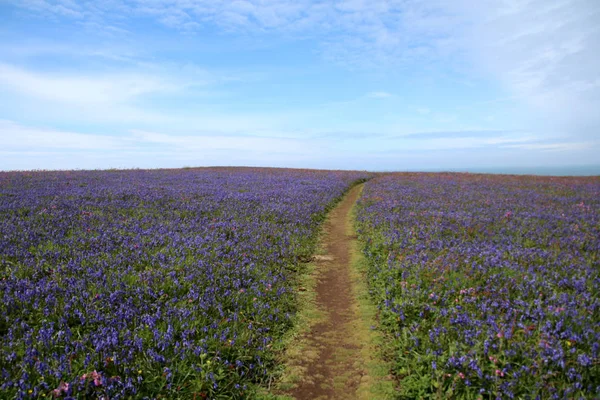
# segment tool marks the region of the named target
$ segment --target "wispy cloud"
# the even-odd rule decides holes
[[[79,69],[65,66],[56,71],[43,71],[12,64],[0,62],[0,98],[23,113],[27,113],[56,122],[61,120],[88,124],[135,123],[142,126],[171,126],[174,130],[183,127],[200,127],[206,130],[230,132],[248,130],[261,130],[273,128],[278,116],[267,116],[237,112],[234,119],[213,107],[202,109],[187,103],[186,99],[194,99],[195,104],[217,99],[228,94],[216,88],[237,78],[225,73],[213,73],[191,64],[155,63],[121,67],[115,73],[111,67],[101,70]]]
[[[58,149],[65,150],[91,150],[98,151],[115,150],[124,148],[126,144],[121,138],[114,136],[91,134],[85,134],[46,128],[27,126],[8,120],[0,120],[0,136],[2,140],[4,150],[17,151],[30,151],[34,150],[43,151],[54,150]]]
[[[346,140],[371,140],[381,138],[385,135],[381,132],[353,131],[327,131],[314,134],[310,136],[313,139],[323,139]]]
[[[340,136],[340,132],[324,133],[319,138],[285,137],[245,134],[223,134],[207,131],[180,133],[133,130],[116,135],[82,133],[21,124],[12,121],[0,120],[0,136],[3,140],[1,169],[28,169],[43,168],[58,169],[124,167],[179,167],[183,165],[232,165],[311,166],[323,168],[338,168],[343,167],[381,169],[435,169],[441,166],[431,162],[432,155],[437,158],[452,157],[445,164],[447,168],[474,165],[495,165],[510,156],[515,163],[527,159],[527,165],[556,165],[553,154],[577,154],[583,152],[577,160],[581,163],[591,163],[600,146],[599,141],[577,142],[566,139],[545,143],[534,137],[507,136],[504,132],[489,132],[477,137],[474,132],[418,133],[399,138],[373,136],[369,134]]]
[[[511,143],[502,145],[503,148],[527,150],[546,151],[560,152],[571,151],[597,149],[594,151],[600,151],[600,141],[574,141],[566,141],[554,143]]]
[[[216,132],[204,132],[179,134],[134,130],[118,135],[95,134],[74,132],[20,124],[13,121],[0,120],[0,136],[4,139],[2,152],[4,159],[0,164],[1,169],[39,168],[41,160],[44,168],[90,168],[107,167],[106,162],[110,162],[110,166],[119,167],[152,166],[156,160],[162,161],[162,165],[173,166],[182,166],[182,161],[196,165],[217,164],[229,164],[244,163],[248,165],[266,165],[275,161],[284,166],[286,162],[298,162],[297,166],[302,166],[301,162],[309,153],[312,160],[325,156],[327,150],[324,143],[320,145],[298,138],[275,137],[247,134],[242,135],[220,134]],[[260,163],[260,159],[270,161]]]
[[[370,98],[379,98],[381,99],[394,97],[394,95],[388,92],[382,91],[376,91],[372,92],[368,92],[366,96]]]
[[[37,12],[74,18],[81,18],[85,17],[84,9],[74,1],[70,0],[57,0],[53,1],[41,0],[23,0],[15,3],[21,6]]]
[[[63,74],[43,74],[14,66],[0,63],[0,86],[28,95],[52,101],[83,103],[111,103],[127,101],[138,96],[161,92],[173,92],[181,90],[186,87],[182,83],[167,80],[157,76],[132,74],[97,74],[93,76],[80,75],[72,72]]]
[[[487,67],[494,74],[525,103],[533,106],[537,113],[537,124],[541,123],[539,116],[544,115],[550,126],[557,125],[575,135],[590,134],[590,126],[600,128],[600,114],[597,110],[600,99],[600,27],[600,3],[593,0],[567,0],[559,2],[551,2],[539,0],[506,2],[485,1],[474,5],[470,2],[462,11],[472,14],[471,20],[476,21],[469,44],[474,52]]]
[[[290,153],[303,153],[310,149],[312,145],[301,139],[292,137],[282,137],[259,135],[248,133],[243,134],[221,133],[217,131],[199,131],[195,133],[181,134],[155,132],[134,129],[119,135],[107,135],[72,132],[42,127],[24,125],[8,120],[0,120],[0,135],[3,139],[3,146],[5,150],[50,150],[54,149],[71,150],[92,150],[96,151],[115,150],[141,150],[151,148],[173,151],[174,153],[216,150],[247,151],[259,151],[270,152],[288,148]]]
[[[515,132],[495,130],[465,130],[463,131],[450,131],[428,132],[409,133],[409,134],[395,136],[396,139],[413,139],[420,140],[443,139],[470,138],[485,138],[487,139],[495,137],[501,137],[509,134],[514,137]]]
[[[286,149],[291,153],[303,153],[310,149],[310,145],[305,141],[294,138],[257,136],[249,134],[236,136],[228,135],[202,134],[204,135],[177,135],[145,131],[137,130],[131,130],[131,136],[126,140],[141,144],[147,144],[158,145],[164,148],[170,148],[179,152],[183,151],[188,152],[218,150],[241,151],[249,151],[276,152]]]
[[[392,65],[420,60],[431,60],[441,53],[448,54],[457,44],[450,34],[461,28],[457,14],[443,7],[443,2],[431,1],[370,0],[341,0],[333,2],[318,2],[307,0],[247,0],[225,1],[201,0],[142,0],[134,2],[119,0],[108,2],[89,2],[79,3],[57,0],[18,0],[15,4],[31,11],[89,21],[101,20],[107,24],[124,18],[149,17],[170,28],[187,32],[201,30],[208,24],[219,27],[226,32],[241,32],[253,34],[275,33],[290,36],[318,38],[324,57],[352,66],[367,67]]]

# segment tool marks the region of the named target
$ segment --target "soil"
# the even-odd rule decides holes
[[[352,208],[359,196],[361,189],[360,185],[353,188],[330,214],[325,224],[321,243],[323,252],[314,258],[318,279],[316,286],[316,305],[323,315],[303,339],[314,352],[314,356],[298,360],[304,372],[299,382],[286,393],[299,400],[353,399],[362,378],[366,373],[363,347],[366,343],[361,343],[353,333],[361,322],[357,310],[357,301],[353,295],[351,268],[351,250],[355,244],[356,237],[349,232],[348,225]]]

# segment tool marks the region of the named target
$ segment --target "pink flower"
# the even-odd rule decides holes
[[[459,372],[458,375],[461,379],[465,379],[465,375],[461,372]]]
[[[504,372],[502,370],[498,369],[496,369],[495,372],[496,375],[502,377],[504,377]]]
[[[95,386],[101,386],[103,382],[102,380],[102,376],[95,370],[91,373],[91,379],[92,377]]]
[[[70,386],[69,383],[68,383],[61,381],[59,385],[56,389],[52,390],[52,395],[55,397],[60,397],[63,393],[67,393],[69,389]]]

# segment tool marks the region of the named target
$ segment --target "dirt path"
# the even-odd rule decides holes
[[[305,351],[306,356],[294,361],[296,367],[300,366],[303,372],[295,387],[286,392],[297,400],[335,399],[355,399],[361,397],[356,394],[363,378],[367,374],[365,357],[364,340],[357,333],[361,331],[360,326],[363,322],[358,311],[358,304],[353,287],[353,281],[356,277],[351,268],[352,252],[356,245],[356,239],[349,225],[351,209],[359,197],[362,185],[353,188],[335,209],[330,214],[325,224],[322,242],[322,253],[315,256],[316,272],[316,306],[322,316],[302,338],[306,349],[310,349],[311,356]]]

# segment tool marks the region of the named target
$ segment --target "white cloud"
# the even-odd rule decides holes
[[[158,76],[135,74],[119,74],[115,75],[105,74],[90,75],[66,74],[53,74],[34,72],[7,64],[0,63],[0,85],[21,93],[47,100],[64,102],[83,103],[106,103],[125,102],[138,96],[161,92],[175,92],[183,89],[183,84],[175,82],[171,82]]]
[[[600,143],[599,141],[567,141],[569,142],[553,143],[534,143],[512,144],[507,144],[500,147],[506,148],[517,149],[530,150],[553,151],[561,152],[568,151],[572,151],[583,150],[587,149],[598,148]]]
[[[0,154],[0,170],[23,169],[62,169],[130,167],[181,167],[187,165],[251,165],[301,167],[320,159],[326,159],[331,153],[324,142],[306,140],[295,138],[246,135],[220,134],[216,132],[204,132],[179,134],[134,130],[113,136],[101,134],[81,133],[43,127],[30,126],[6,120],[0,120],[0,138],[3,144]]]
[[[350,140],[334,136],[309,139],[233,134],[224,135],[213,132],[179,133],[132,130],[117,136],[73,132],[25,125],[0,119],[0,135],[3,145],[0,155],[0,170],[15,169],[54,169],[132,167],[181,167],[187,165],[257,165],[291,167],[349,168],[400,169],[459,167],[493,164],[511,156],[518,165],[520,157],[535,165],[556,165],[555,153],[576,154],[585,148],[579,162],[584,163],[593,160],[598,148],[599,142],[576,142],[567,140],[550,143],[541,142],[533,135],[521,136],[517,133],[495,132],[482,132],[481,137],[472,132],[426,132],[405,137],[373,139],[368,135],[357,136]],[[432,163],[430,154],[435,154],[440,160]],[[430,138],[424,140],[419,135]],[[448,155],[453,156],[443,162]]]
[[[498,2],[489,0],[475,4],[468,2],[462,11],[471,14],[471,20],[476,21],[468,43],[475,58],[481,62],[520,99],[537,111],[535,124],[547,123],[549,127],[567,130],[574,135],[596,135],[600,126],[600,114],[598,110],[600,99],[600,2],[593,0],[564,0],[559,2],[539,0]]]
[[[516,141],[530,141],[531,138],[518,139],[513,137],[500,136],[491,138],[467,137],[455,137],[443,138],[443,137],[425,140],[417,139],[404,139],[396,140],[397,148],[404,150],[412,150],[416,151],[431,150],[437,150],[447,152],[455,150],[474,149],[488,147],[506,147],[505,143],[513,143]]]
[[[20,0],[17,4],[35,11],[40,12],[74,18],[80,18],[84,17],[81,6],[75,2],[70,0]]]
[[[262,33],[275,33],[284,35],[316,38],[320,44],[322,53],[328,58],[349,65],[361,67],[377,67],[420,60],[432,60],[437,54],[447,53],[456,46],[450,35],[461,28],[456,14],[448,10],[443,0],[423,1],[388,0],[343,0],[324,2],[305,0],[245,0],[225,1],[203,0],[141,0],[134,2],[114,0],[110,2],[85,2],[77,4],[77,16],[96,23],[100,18],[106,26],[113,21],[122,21],[125,17],[148,16],[169,27],[182,31],[200,30],[208,24],[219,27],[227,32]],[[14,0],[15,4],[33,11],[66,16],[61,10],[63,6],[59,0]]]
[[[376,92],[371,92],[366,95],[367,97],[372,98],[389,98],[394,97],[394,95],[390,93],[383,91],[374,91]]]
[[[214,150],[280,152],[285,149],[288,153],[304,153],[314,148],[314,141],[310,143],[302,139],[290,137],[263,136],[248,134],[238,134],[203,131],[185,134],[162,133],[133,129],[126,133],[118,135],[106,135],[71,132],[62,130],[23,125],[13,121],[5,120],[0,120],[0,136],[2,140],[4,150],[19,151],[79,150],[104,152],[109,151],[142,151],[150,149],[158,149],[176,154]]]
[[[214,74],[192,64],[145,64],[121,69],[119,73],[69,69],[58,72],[38,71],[0,62],[0,100],[5,102],[5,114],[34,115],[37,119],[60,125],[64,121],[105,126],[112,124],[134,124],[138,126],[169,127],[176,130],[183,128],[196,127],[209,131],[222,132],[264,130],[275,128],[281,119],[275,115],[246,114],[240,113],[233,115],[202,104],[210,104],[210,100],[228,95],[223,92],[213,92],[215,86],[237,78],[224,74]],[[188,104],[187,99],[193,100]]]
[[[62,149],[81,150],[96,150],[101,151],[122,149],[125,144],[119,137],[77,133],[52,129],[27,126],[22,125],[12,121],[4,120],[0,120],[0,136],[4,150],[20,151],[37,149],[50,150]]]
[[[218,135],[214,134],[192,135],[176,135],[138,130],[131,130],[131,137],[126,140],[141,144],[150,144],[164,146],[180,152],[191,152],[213,150],[248,151],[275,152],[279,152],[285,149],[288,153],[304,153],[310,150],[312,145],[301,139],[280,137],[269,137],[250,135]]]
[[[12,121],[0,120],[0,132],[5,150],[16,152],[37,151],[60,151],[127,152],[137,154],[149,151],[165,152],[177,157],[223,150],[234,153],[257,152],[266,154],[283,152],[300,156],[308,154],[315,155],[332,155],[338,153],[349,155],[358,154],[363,151],[376,151],[381,149],[383,139],[386,149],[419,150],[443,150],[480,148],[487,146],[515,147],[536,149],[539,145],[531,142],[538,138],[531,136],[522,136],[500,132],[483,132],[479,135],[470,131],[462,132],[429,132],[384,138],[376,141],[372,141],[372,135],[333,134],[303,139],[302,134],[294,135],[285,132],[262,135],[234,133],[220,133],[216,131],[202,131],[183,133],[159,132],[134,129],[116,136],[72,132],[24,125]]]

